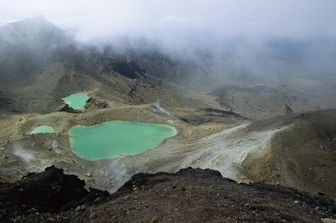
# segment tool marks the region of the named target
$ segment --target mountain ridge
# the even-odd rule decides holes
[[[64,175],[61,170],[54,167],[47,167],[44,172],[36,174],[29,174],[16,184],[16,188],[10,185],[0,185],[0,190],[2,202],[8,201],[11,194],[27,194],[31,190],[41,185],[42,190],[51,190],[50,193],[36,192],[34,200],[35,207],[29,202],[16,200],[14,195],[11,199],[11,205],[27,205],[23,210],[17,209],[20,213],[13,216],[13,210],[7,206],[2,207],[0,221],[7,220],[11,222],[49,222],[53,221],[62,222],[148,222],[152,221],[163,222],[251,222],[251,220],[261,222],[279,222],[283,221],[296,222],[320,222],[322,218],[336,217],[336,204],[322,197],[310,197],[294,190],[278,186],[269,186],[261,184],[239,184],[229,179],[223,178],[218,171],[207,169],[198,169],[186,168],[170,174],[162,172],[151,174],[140,173],[135,175],[116,192],[110,195],[99,190],[91,189],[90,196],[83,186],[84,182],[71,175]],[[58,194],[58,202],[67,209],[53,210],[55,203],[48,203],[47,195],[52,197],[54,193]],[[71,196],[67,195],[70,191],[74,191]],[[55,186],[57,190],[51,191]],[[44,205],[40,206],[41,201]],[[2,193],[6,191],[6,195]]]

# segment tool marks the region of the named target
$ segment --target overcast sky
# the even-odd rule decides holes
[[[164,0],[45,0],[0,0],[0,23],[22,19],[41,14],[54,23],[65,28],[77,28],[81,38],[86,39],[114,34],[132,33],[163,36],[181,36],[196,35],[200,33],[205,33],[223,36],[245,35],[250,36],[308,36],[336,36],[336,0]]]

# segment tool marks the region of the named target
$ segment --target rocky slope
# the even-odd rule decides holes
[[[183,169],[174,174],[161,173],[153,174],[136,174],[115,193],[111,195],[95,190],[87,191],[84,187],[84,182],[73,176],[64,175],[61,170],[51,167],[43,173],[37,174],[30,174],[15,184],[0,184],[1,212],[1,220],[13,222],[321,222],[321,219],[330,218],[336,218],[336,206],[334,202],[319,198],[313,198],[291,189],[277,186],[268,186],[261,184],[239,184],[231,180],[222,177],[218,171],[197,169]]]
[[[257,152],[251,153],[243,163],[242,173],[249,179],[258,182],[262,182],[281,185],[316,194],[325,194],[332,198],[336,198],[336,180],[335,176],[336,166],[336,110],[325,110],[321,111],[282,117],[253,123],[249,128],[251,131],[274,127],[277,125],[284,125],[289,126],[286,130],[278,133],[273,137],[266,149]]]
[[[108,196],[107,192],[102,191],[90,188],[90,192],[84,188],[85,184],[85,181],[78,179],[77,176],[64,174],[62,169],[58,169],[52,166],[45,169],[45,172],[39,173],[31,173],[15,183],[0,183],[0,195],[1,193],[0,202],[0,219],[5,220],[9,218],[14,218],[29,213],[40,212],[47,213],[45,212],[53,213],[77,207],[79,205],[88,204]]]

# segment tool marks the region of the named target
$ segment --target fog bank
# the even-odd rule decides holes
[[[111,38],[111,36],[140,36],[152,39],[158,39],[168,44],[205,44],[226,37],[246,36],[250,38],[277,37],[336,37],[336,15],[333,11],[336,7],[336,2],[332,0],[299,0],[295,1],[287,0],[278,1],[274,0],[257,0],[253,1],[243,0],[186,0],[180,1],[176,0],[168,1],[144,0],[98,0],[94,1],[86,0],[32,0],[28,1],[22,0],[2,2],[0,9],[0,22],[14,21],[41,14],[57,25],[76,33],[78,39],[88,41]]]

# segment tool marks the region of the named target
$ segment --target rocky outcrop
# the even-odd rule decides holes
[[[91,99],[90,97],[86,103],[85,108],[86,109],[101,109],[108,108],[108,104],[107,101],[98,99],[98,98],[91,97]]]
[[[85,204],[91,203],[98,199],[102,199],[108,196],[107,192],[94,189],[86,190],[85,187],[85,181],[78,179],[78,177],[74,175],[65,175],[61,169],[60,169],[53,166],[46,168],[44,172],[36,174],[37,173],[31,173],[24,177],[16,183],[4,183],[0,184],[0,220],[5,220],[11,218],[15,218],[19,216],[37,212],[42,213],[53,213],[70,209]]]
[[[186,113],[179,117],[181,121],[185,122],[192,125],[199,125],[212,122],[215,123],[220,123],[237,122],[241,122],[249,120],[248,118],[241,115],[231,110],[225,110],[208,107],[201,107],[194,112],[192,113]]]
[[[65,104],[59,111],[71,113],[79,113],[82,111],[78,110],[72,108],[67,104]]]
[[[207,107],[200,109],[206,112],[210,115],[217,116],[227,116],[240,119],[245,120],[249,119],[248,118],[241,115],[232,111],[233,110],[225,111],[227,110],[218,109]]]
[[[136,79],[143,75],[146,71],[141,68],[135,61],[129,61],[119,58],[113,58],[115,59],[109,58],[104,58],[102,62],[104,69],[103,67],[103,72],[109,73],[114,72],[116,72],[122,75],[131,79]]]

